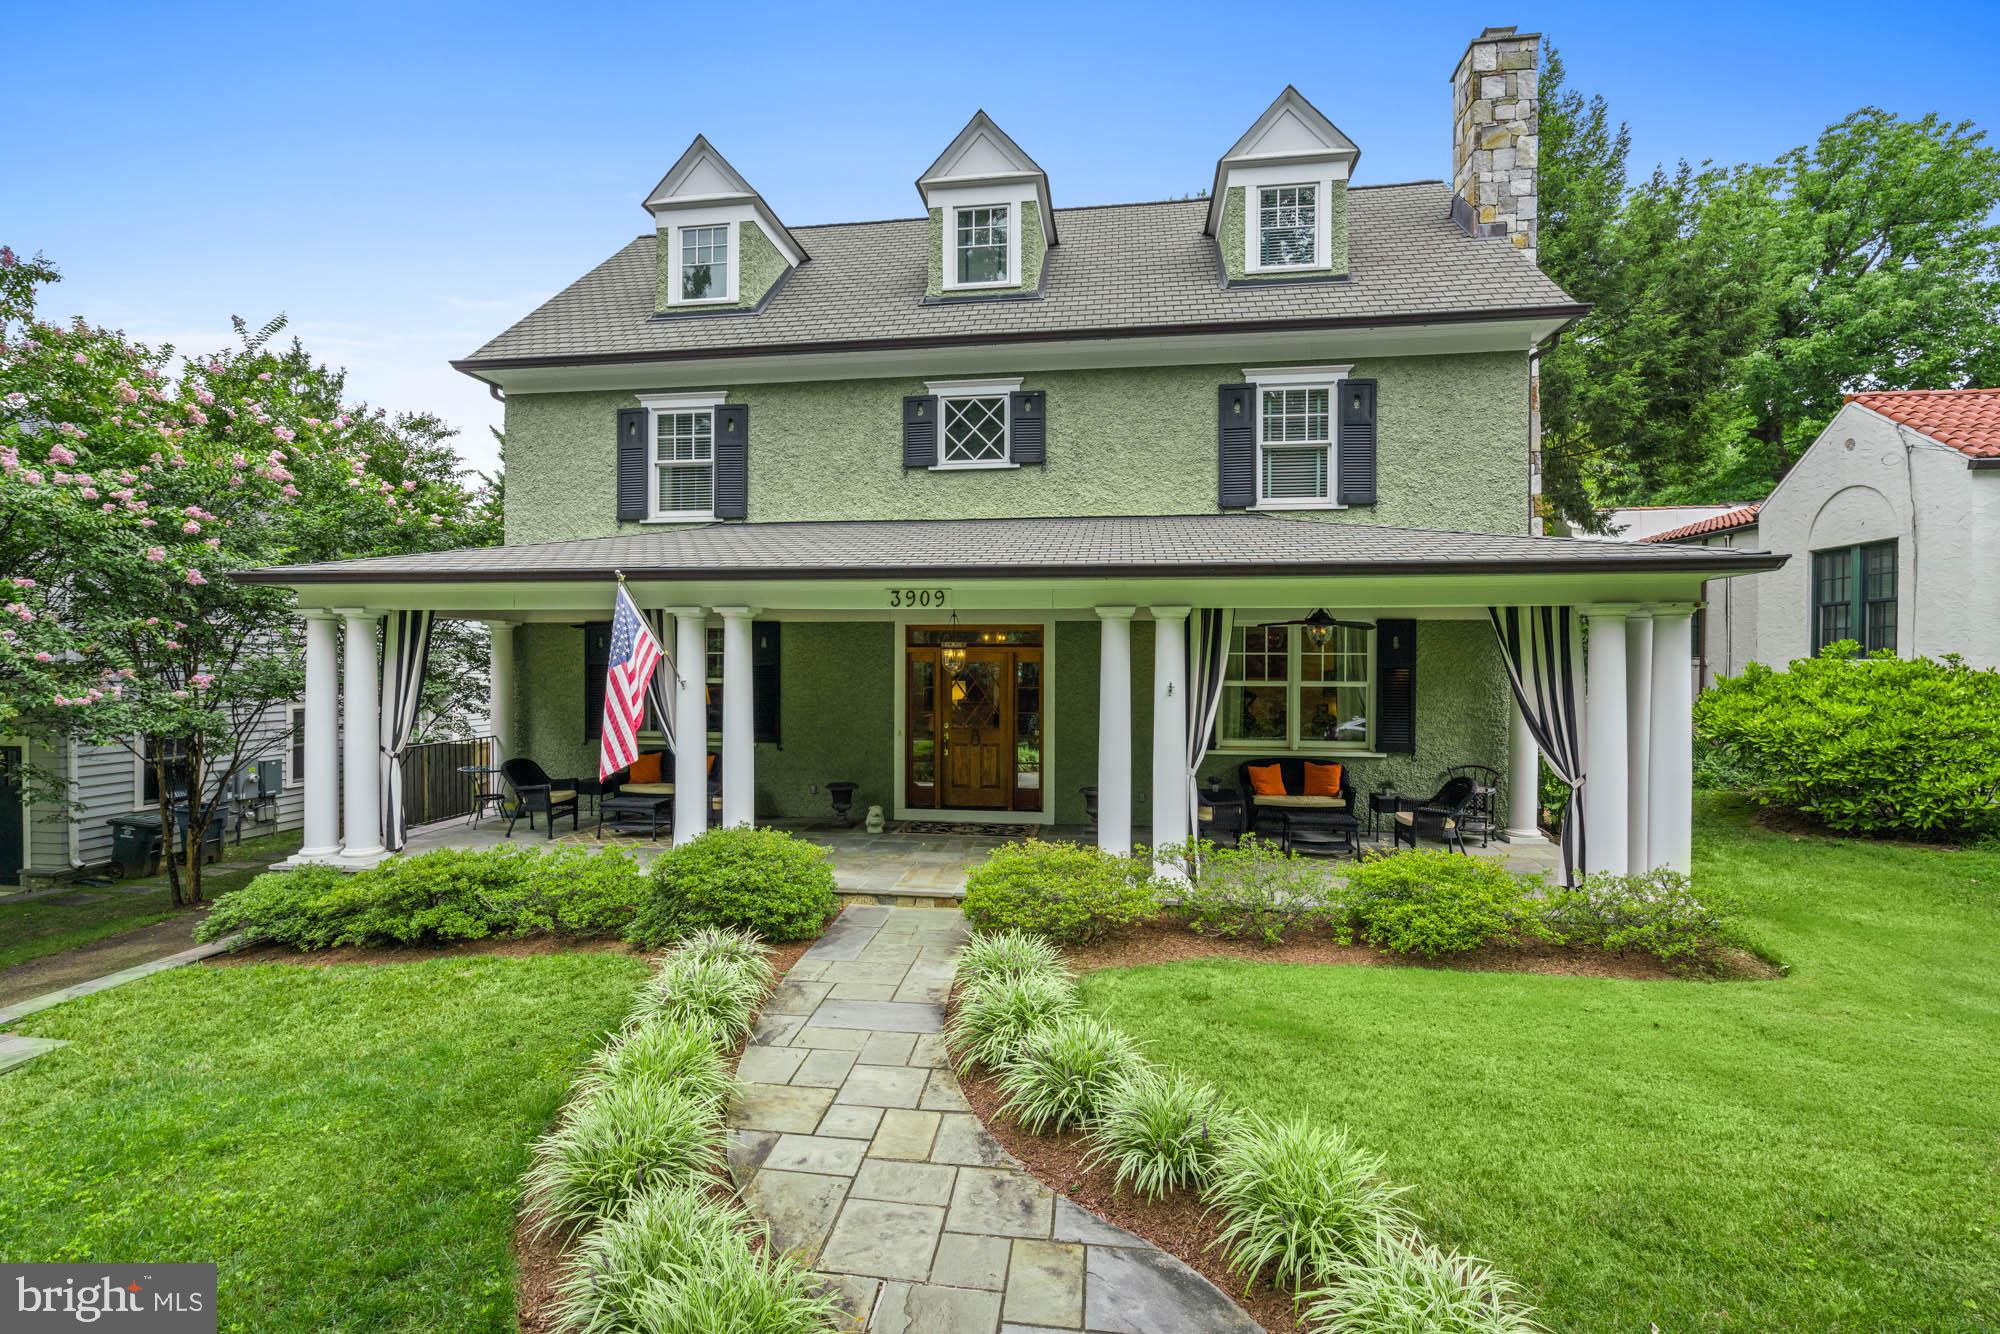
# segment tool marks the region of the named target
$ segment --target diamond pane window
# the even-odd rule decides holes
[[[1263,267],[1308,267],[1316,262],[1316,185],[1264,187],[1259,193],[1259,264]]]
[[[681,228],[682,300],[716,299],[725,296],[727,287],[728,225]]]
[[[713,511],[713,413],[709,409],[687,412],[660,412],[655,415],[655,460],[658,480],[656,514],[705,514]]]
[[[942,403],[944,436],[942,462],[946,464],[1004,463],[1008,460],[1006,409],[1006,398],[1002,396],[945,398]]]
[[[962,284],[985,283],[1003,283],[1008,281],[1008,248],[1009,206],[1001,205],[957,209],[955,216],[955,247],[957,282]]]

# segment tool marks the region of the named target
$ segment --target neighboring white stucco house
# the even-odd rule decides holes
[[[1846,637],[1905,656],[1958,654],[1977,667],[2000,667],[2000,389],[1872,392],[1851,397],[1768,499],[1643,538],[1647,542],[1768,550],[1796,557],[1777,571],[1712,583],[1695,639],[1700,685],[1740,672],[1751,659],[1778,666],[1811,654],[1827,642]]]

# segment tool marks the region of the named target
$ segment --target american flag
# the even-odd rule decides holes
[[[650,683],[663,654],[662,647],[621,583],[618,588],[610,639],[600,755],[600,781],[629,766],[638,758],[638,737]]]

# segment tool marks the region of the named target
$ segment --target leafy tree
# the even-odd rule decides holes
[[[273,350],[282,317],[255,331],[236,320],[240,346],[178,366],[171,347],[150,348],[80,319],[61,326],[34,317],[34,289],[58,276],[44,260],[26,261],[0,247],[0,533],[0,568],[13,573],[0,641],[0,716],[12,730],[52,740],[70,736],[153,754],[163,827],[169,827],[173,789],[185,780],[191,800],[185,890],[177,867],[171,876],[175,903],[201,901],[198,831],[217,817],[230,778],[283,741],[262,725],[267,710],[302,693],[302,636],[288,591],[237,582],[231,574],[260,566],[442,548],[497,541],[498,515],[461,480],[448,429],[433,416],[343,406],[344,374],[314,362],[298,342]]]

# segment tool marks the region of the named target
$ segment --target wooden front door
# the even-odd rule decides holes
[[[1006,649],[965,648],[943,650],[944,683],[942,757],[944,806],[961,809],[1006,809],[1011,803],[1013,785],[1012,742],[1012,654]]]

